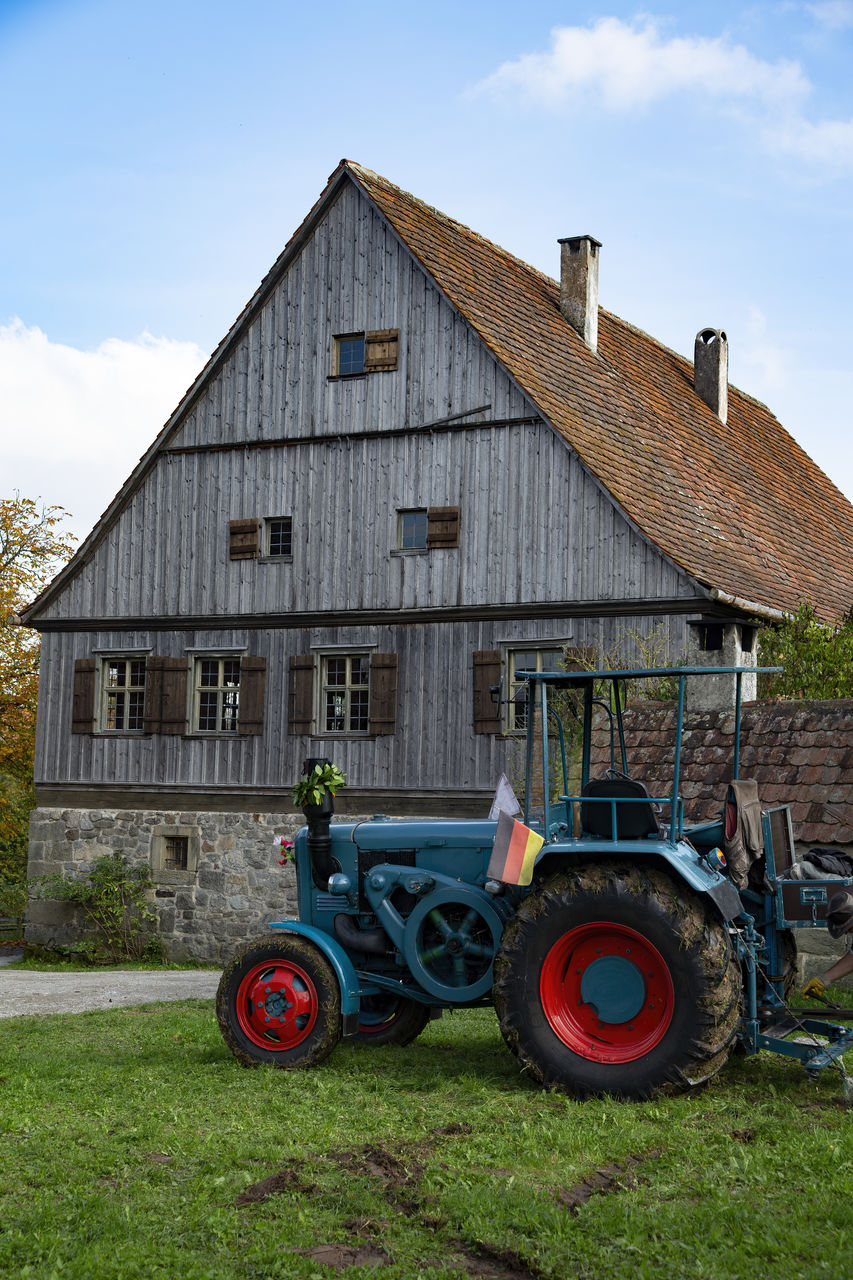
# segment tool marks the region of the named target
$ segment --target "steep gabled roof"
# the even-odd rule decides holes
[[[600,310],[598,354],[593,355],[560,313],[558,283],[476,233],[354,162],[344,160],[253,296],[74,558],[22,616],[29,623],[88,559],[239,340],[345,181],[354,181],[387,220],[400,239],[505,368],[631,520],[668,557],[724,602],[756,605],[759,612],[793,611],[808,596],[821,616],[834,620],[853,606],[853,507],[762,404],[730,386],[728,423],[724,425],[694,392],[692,364],[610,312]]]
[[[594,355],[561,315],[557,283],[476,233],[358,165],[346,163],[348,169],[455,306],[638,527],[670,558],[707,588],[775,610],[792,610],[807,595],[824,618],[845,615],[853,604],[853,507],[763,404],[730,387],[728,421],[724,425],[693,390],[693,364],[607,311],[600,310],[598,354]]]

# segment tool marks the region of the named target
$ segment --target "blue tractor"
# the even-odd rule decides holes
[[[508,820],[389,820],[331,823],[332,797],[305,811],[308,821],[295,840],[299,920],[273,923],[268,934],[245,945],[224,970],[217,997],[217,1015],[224,1038],[241,1064],[309,1067],[326,1059],[342,1036],[367,1045],[408,1044],[442,1011],[493,1005],[506,1043],[529,1074],[544,1086],[584,1097],[605,1094],[632,1100],[685,1089],[712,1078],[735,1048],[750,1055],[766,1048],[798,1059],[811,1075],[835,1063],[853,1043],[853,1030],[788,1009],[787,998],[795,978],[795,930],[824,928],[830,897],[853,881],[802,881],[793,876],[794,846],[788,807],[761,808],[740,772],[741,682],[749,668],[715,670],[737,684],[731,781],[715,822],[686,823],[679,784],[686,683],[708,668],[526,673],[524,722],[527,726],[524,822],[514,830],[539,849],[528,877],[494,875],[496,836]],[[621,714],[628,682],[650,678],[674,681],[678,699],[670,787],[654,796],[631,774]],[[591,776],[592,742],[603,721],[610,738],[610,764],[600,777]],[[578,731],[568,736],[564,725],[574,716]]]

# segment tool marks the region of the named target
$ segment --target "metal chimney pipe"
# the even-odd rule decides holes
[[[694,387],[700,397],[725,424],[727,420],[728,378],[728,341],[725,331],[707,328],[697,334],[694,346]]]

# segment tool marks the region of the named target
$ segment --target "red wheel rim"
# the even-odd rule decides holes
[[[551,1028],[564,1045],[583,1058],[602,1063],[626,1063],[648,1054],[665,1037],[674,1011],[674,990],[669,967],[657,949],[643,936],[631,928],[610,922],[593,922],[568,931],[550,949],[541,970],[540,993],[543,1010]]]
[[[404,1011],[405,1005],[402,998],[391,996],[386,998],[378,997],[367,997],[362,1000],[361,1005],[358,1033],[364,1035],[374,1034],[388,1029],[398,1021]]]
[[[237,1020],[242,1031],[255,1045],[271,1051],[286,1051],[294,1048],[304,1041],[313,1029],[320,1006],[315,986],[306,971],[294,963],[283,959],[275,959],[254,966],[240,982],[236,1000]]]

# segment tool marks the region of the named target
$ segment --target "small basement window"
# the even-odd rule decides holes
[[[163,884],[187,884],[193,881],[198,869],[200,845],[200,832],[196,826],[158,826],[152,832],[150,854],[153,881]]]
[[[189,838],[185,836],[177,836],[173,835],[164,837],[163,862],[163,869],[169,871],[186,871],[188,867],[189,845]]]

